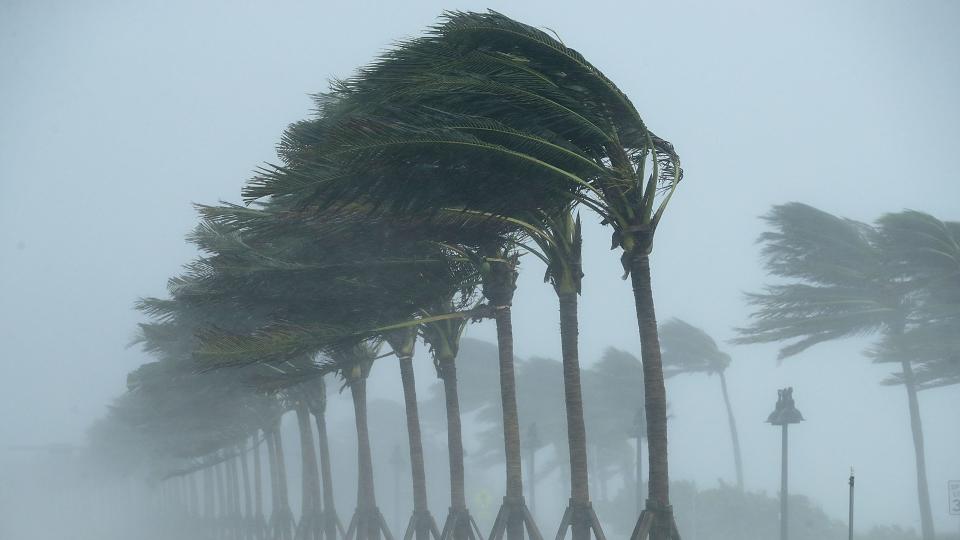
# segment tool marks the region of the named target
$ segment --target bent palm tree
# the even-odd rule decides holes
[[[683,374],[704,373],[708,375],[718,374],[727,415],[733,450],[737,488],[743,491],[743,466],[735,418],[730,401],[725,376],[725,372],[731,361],[730,356],[719,349],[715,341],[705,331],[681,320],[675,318],[660,326],[660,334],[662,338],[664,364],[666,377]]]

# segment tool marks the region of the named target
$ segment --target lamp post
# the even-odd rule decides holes
[[[774,411],[768,416],[767,423],[781,426],[782,432],[782,448],[780,508],[780,540],[788,540],[788,534],[788,426],[805,420],[800,411],[796,409],[792,394],[792,386],[778,391],[778,399]]]
[[[854,520],[854,496],[855,480],[853,467],[851,467],[848,483],[849,487],[849,506],[848,529],[848,540],[853,540]]]

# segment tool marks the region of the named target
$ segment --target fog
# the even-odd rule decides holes
[[[757,238],[767,225],[760,219],[774,205],[798,201],[840,216],[870,223],[885,213],[915,208],[945,221],[960,221],[960,61],[960,4],[953,2],[635,2],[336,2],[56,2],[7,0],[0,5],[0,403],[0,539],[176,537],[153,485],[142,478],[116,479],[88,447],[87,430],[126,389],[126,374],[154,358],[129,344],[143,315],[132,308],[137,297],[166,296],[166,282],[197,254],[184,238],[198,221],[192,203],[240,202],[240,189],[262,163],[277,163],[276,146],[285,127],[312,114],[311,94],[325,90],[331,78],[348,76],[402,38],[418,35],[446,9],[496,10],[530,25],[551,29],[613,79],[658,134],[672,142],[683,160],[684,176],[659,227],[650,261],[658,320],[679,317],[707,331],[733,359],[726,375],[744,456],[744,489],[777,498],[780,484],[780,431],[765,422],[781,388],[790,386],[806,421],[790,428],[790,493],[807,497],[830,518],[846,524],[849,469],[857,471],[857,533],[882,525],[920,530],[912,438],[904,387],[879,384],[895,370],[863,356],[874,336],[829,341],[780,362],[777,343],[734,346],[735,328],[748,325],[752,309],[743,296],[773,282],[763,267]],[[684,538],[711,539],[710,531],[683,530],[692,508],[683,496],[735,482],[729,431],[716,378],[701,374],[668,378],[670,474],[677,517]],[[640,356],[635,307],[608,229],[584,209],[583,288],[580,300],[580,363],[588,371],[610,346]],[[410,512],[407,442],[397,362],[379,360],[367,383],[378,502],[395,536],[400,536]],[[958,517],[948,515],[947,481],[960,479],[960,392],[955,385],[920,392],[932,517],[941,539],[958,530]],[[513,310],[515,351],[520,365],[530,357],[561,359],[556,294],[543,280],[543,263],[524,255]],[[441,521],[450,503],[442,393],[426,347],[420,343],[414,361],[421,405],[431,511]],[[331,380],[327,416],[340,518],[348,521],[356,500],[356,437],[350,393]],[[486,426],[476,411],[464,414],[468,504],[486,536],[503,493],[503,465],[472,462]],[[569,494],[558,469],[538,483],[537,522],[544,535],[554,535]],[[296,420],[288,413],[282,424],[292,509],[299,513],[300,457]],[[496,326],[489,320],[467,325],[464,348],[496,365]],[[398,445],[404,458],[397,493],[391,453]],[[614,475],[611,494],[628,481]]]

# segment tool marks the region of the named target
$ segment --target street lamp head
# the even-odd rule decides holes
[[[778,390],[778,399],[774,410],[768,417],[767,422],[773,425],[785,425],[798,423],[804,420],[803,416],[795,406],[794,400],[792,396],[792,386],[784,389]]]

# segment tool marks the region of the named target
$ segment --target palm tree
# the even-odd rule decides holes
[[[442,539],[468,540],[482,539],[482,535],[466,505],[464,477],[464,456],[456,368],[456,358],[459,348],[459,342],[468,321],[463,318],[450,318],[423,323],[420,327],[420,331],[431,352],[437,373],[443,384],[447,422],[447,436],[449,457],[451,502],[450,510],[440,535]],[[433,314],[451,313],[462,309],[462,305],[455,304],[452,298],[440,299],[432,310]],[[431,313],[427,312],[425,316],[429,317]]]
[[[389,540],[391,536],[384,518],[377,506],[374,488],[372,459],[367,421],[367,408],[366,381],[374,360],[377,356],[377,347],[367,343],[358,343],[349,348],[331,353],[329,359],[329,366],[336,370],[350,390],[353,401],[358,442],[358,479],[357,508],[347,528],[346,539],[373,540],[381,538],[381,534]]]
[[[428,540],[432,536],[436,540],[441,536],[434,518],[428,509],[425,468],[413,363],[413,356],[417,333],[416,327],[409,327],[385,333],[384,337],[398,358],[404,397],[412,480],[413,504],[413,512],[404,534],[404,540]]]
[[[764,219],[775,229],[761,235],[765,264],[769,273],[790,280],[786,284],[767,287],[764,293],[748,295],[749,302],[758,308],[749,327],[740,329],[741,336],[735,342],[748,343],[796,340],[780,349],[780,359],[797,354],[816,344],[835,339],[879,332],[890,355],[882,355],[899,363],[901,378],[907,393],[916,462],[918,496],[923,540],[933,540],[934,534],[925,464],[923,437],[913,362],[903,344],[911,329],[922,322],[924,310],[918,309],[924,297],[918,294],[918,271],[907,268],[902,257],[903,243],[898,249],[893,245],[892,218],[888,217],[881,225],[882,232],[866,224],[840,218],[800,203],[791,203],[775,207]],[[913,227],[914,232],[922,236],[927,232]]]
[[[336,510],[333,492],[332,471],[326,421],[326,387],[325,378],[319,377],[301,384],[311,386],[312,389],[304,393],[308,408],[315,420],[318,436],[318,445],[321,477],[322,481],[322,502],[320,523],[325,540],[334,540],[345,537],[345,532]]]
[[[316,450],[314,445],[307,394],[313,389],[309,387],[292,389],[291,393],[294,400],[294,405],[300,437],[302,466],[302,509],[296,535],[297,540],[319,540],[323,537],[322,516],[321,485]]]
[[[897,361],[898,356],[905,355],[920,364],[913,374],[918,390],[960,383],[960,283],[960,222],[944,222],[926,213],[910,210],[882,216],[878,221],[879,243],[902,273],[902,278],[912,283],[917,299],[913,322],[900,339],[893,341],[886,337],[870,354],[878,361]],[[904,383],[906,374],[902,373],[890,379],[891,383]]]
[[[661,325],[660,332],[662,343],[666,377],[684,374],[704,373],[708,375],[718,375],[729,425],[735,465],[737,489],[743,490],[743,465],[735,418],[729,397],[725,375],[725,371],[731,362],[730,356],[719,349],[715,341],[705,331],[679,319],[675,318]]]
[[[513,345],[512,312],[511,306],[518,276],[519,255],[511,246],[512,239],[501,237],[499,242],[487,243],[475,252],[461,251],[479,267],[482,279],[482,292],[493,311],[493,317],[496,325],[502,429],[506,478],[506,493],[489,536],[489,540],[501,540],[505,536],[510,540],[523,540],[525,531],[535,540],[542,537],[524,498],[519,417],[517,402]]]

